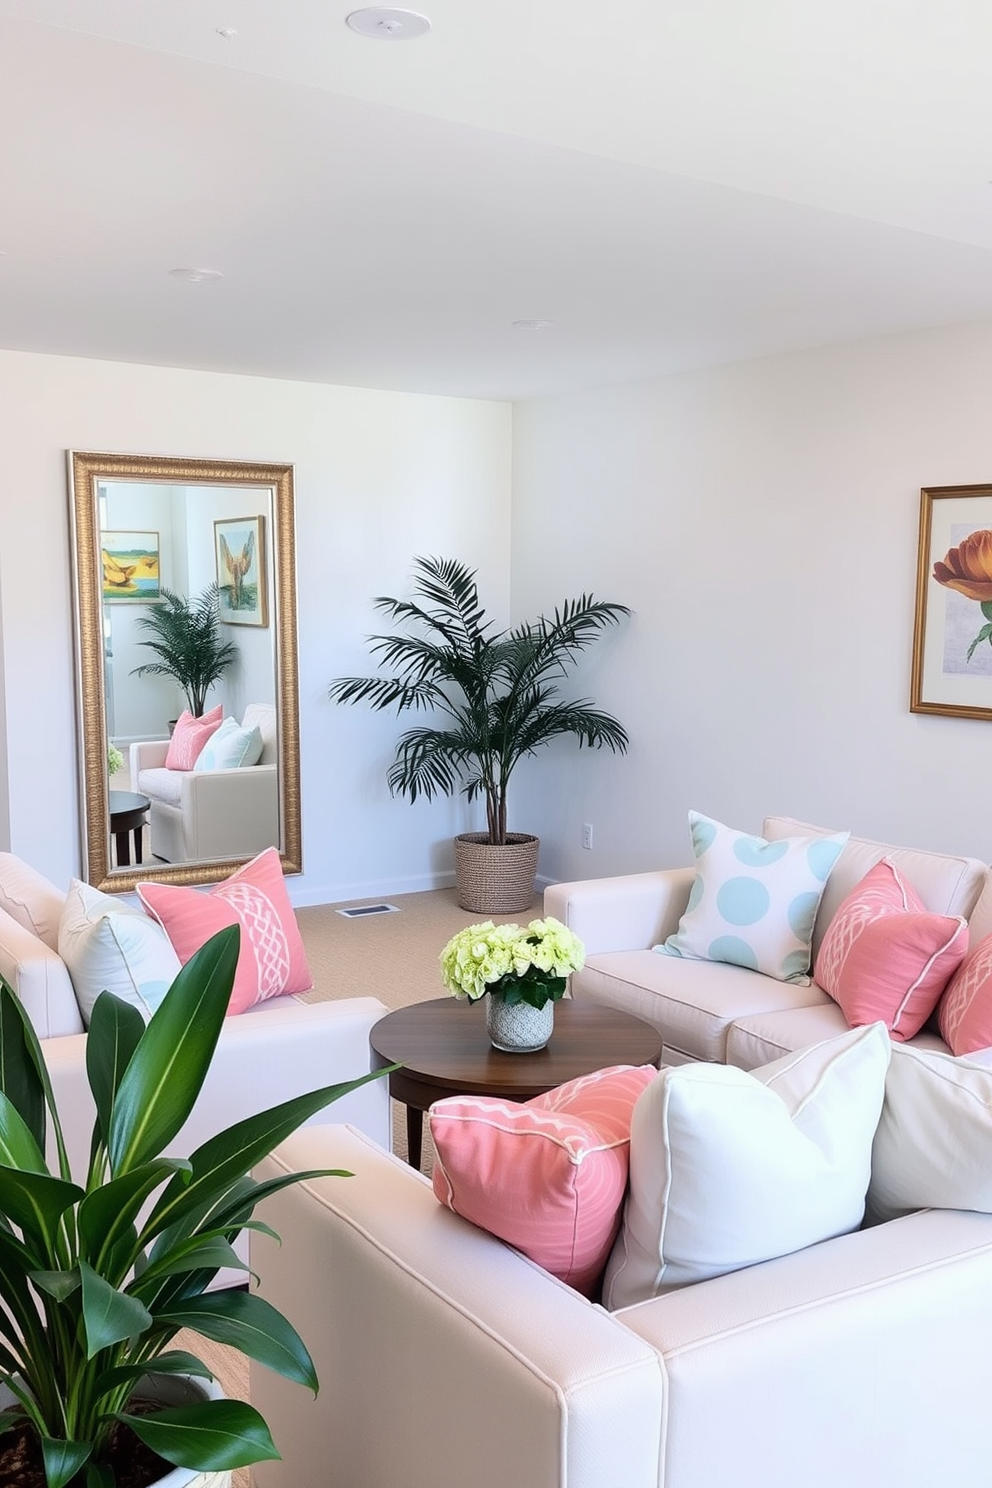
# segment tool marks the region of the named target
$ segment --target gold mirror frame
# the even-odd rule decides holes
[[[214,883],[226,877],[248,859],[240,858],[153,866],[147,863],[120,870],[112,867],[109,821],[106,711],[104,684],[103,623],[98,487],[100,481],[123,480],[198,486],[268,486],[272,492],[274,658],[277,706],[280,827],[280,856],[284,875],[302,872],[299,770],[299,697],[296,613],[294,484],[292,465],[68,451],[76,637],[76,667],[81,823],[84,870],[88,882],[107,892],[127,892],[143,880],[188,885]]]

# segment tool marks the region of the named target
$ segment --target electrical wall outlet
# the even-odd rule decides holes
[[[589,823],[584,823],[582,829],[582,848],[590,851],[593,847],[593,826]]]

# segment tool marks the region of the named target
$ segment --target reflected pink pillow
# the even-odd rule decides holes
[[[295,915],[290,903],[277,850],[273,847],[263,852],[223,882],[206,891],[151,882],[139,883],[135,888],[146,911],[163,927],[182,965],[218,930],[237,923],[241,928],[241,947],[228,1014],[237,1014],[259,1002],[278,995],[308,990],[313,985]]]
[[[840,1005],[851,1028],[882,1020],[895,1041],[909,1040],[919,1031],[936,1006],[946,985],[968,951],[968,926],[964,918],[928,912],[914,890],[888,859],[883,859],[872,868],[839,907],[826,932],[815,965],[815,981]]]
[[[967,957],[948,984],[939,1005],[939,1027],[942,1036],[954,1055],[961,1056],[992,1047],[992,934],[981,941]]]
[[[654,1067],[614,1066],[574,1080],[522,1104],[503,1099],[465,1096],[440,1100],[430,1108],[429,1123],[437,1154],[433,1172],[434,1193],[442,1204],[514,1246],[555,1276],[589,1296],[596,1292],[618,1230],[627,1183],[631,1116],[636,1099],[659,1073]]]
[[[221,725],[224,709],[219,703],[215,708],[196,719],[187,709],[182,713],[177,721],[170,741],[165,763],[166,768],[176,770],[191,770],[196,759],[210,737]]]

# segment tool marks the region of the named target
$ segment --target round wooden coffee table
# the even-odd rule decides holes
[[[133,833],[134,840],[135,860],[138,865],[142,864],[142,830],[151,804],[149,798],[137,793],[110,790],[109,797],[110,830],[115,840],[118,867],[130,866],[131,860],[129,834]]]
[[[657,1029],[634,1016],[603,1005],[563,999],[555,1005],[554,1034],[544,1050],[514,1055],[493,1048],[487,1035],[485,998],[470,1004],[451,996],[407,1006],[390,1013],[373,1026],[370,1037],[375,1069],[396,1063],[404,1066],[389,1075],[389,1095],[405,1104],[409,1163],[419,1169],[422,1151],[423,1114],[435,1100],[454,1094],[474,1094],[525,1100],[543,1093],[567,1081],[608,1066],[659,1064],[663,1040]]]

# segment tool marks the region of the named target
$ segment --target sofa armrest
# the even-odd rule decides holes
[[[941,1482],[977,1486],[987,1480],[987,1357],[992,1318],[992,1216],[954,1211],[923,1211],[625,1309],[615,1315],[661,1354],[670,1386],[664,1484],[701,1488],[724,1482],[761,1483],[762,1488],[874,1488],[883,1483],[922,1488]]]
[[[139,793],[138,777],[141,770],[164,767],[170,745],[168,740],[137,741],[130,745],[128,753],[131,791]]]
[[[281,1237],[281,1247],[264,1235],[251,1235],[251,1266],[261,1275],[261,1294],[289,1316],[313,1353],[322,1390],[317,1400],[266,1369],[252,1365],[251,1396],[270,1426],[283,1459],[252,1468],[257,1488],[354,1488],[360,1484],[423,1488],[657,1488],[665,1386],[656,1352],[605,1313],[512,1250],[439,1205],[426,1179],[344,1126],[295,1133],[255,1175],[262,1178],[330,1166],[355,1176],[318,1178],[281,1190],[259,1212]]]
[[[39,1039],[55,1038],[81,1033],[83,1024],[69,973],[60,957],[37,936],[23,927],[0,908],[0,973],[14,991],[25,1009]]]
[[[568,925],[583,942],[587,955],[632,949],[647,949],[674,933],[686,907],[695,872],[694,867],[687,867],[549,885],[544,894],[544,911]]]
[[[180,809],[189,857],[205,859],[252,855],[279,842],[279,798],[278,775],[276,765],[257,765],[223,770],[182,772]]]

